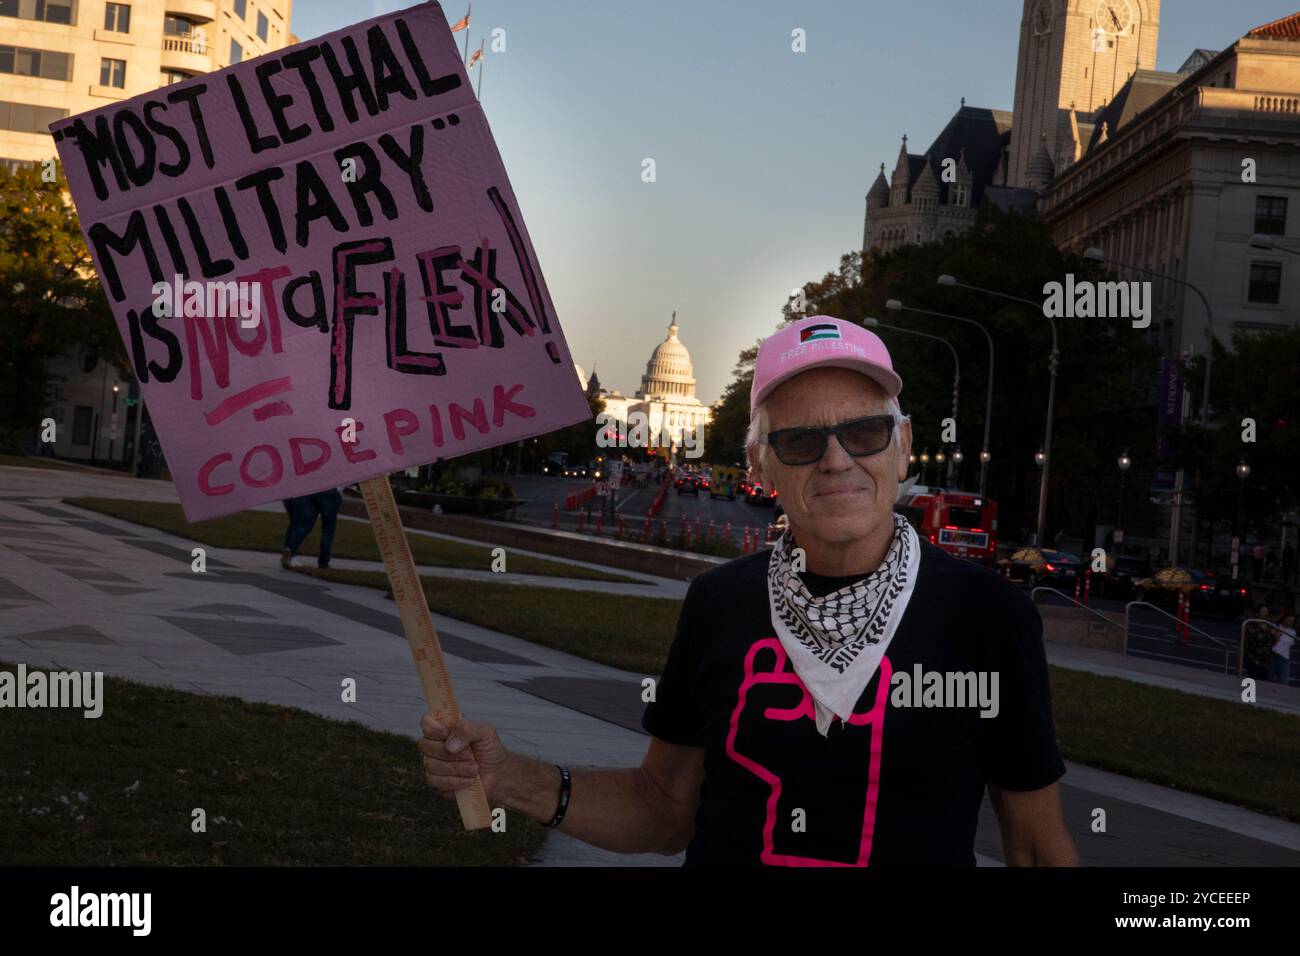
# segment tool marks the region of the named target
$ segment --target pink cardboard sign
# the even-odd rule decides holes
[[[427,3],[60,122],[51,127],[89,246],[189,520],[200,520],[523,439],[587,419],[590,413],[502,162],[439,5]]]

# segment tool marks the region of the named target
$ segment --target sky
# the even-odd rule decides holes
[[[475,0],[469,33],[471,50],[486,38],[481,99],[572,353],[589,373],[594,366],[603,385],[632,395],[675,310],[682,340],[691,354],[700,399],[711,404],[728,384],[739,351],[774,330],[790,291],[837,268],[841,255],[860,246],[866,194],[882,162],[892,171],[904,132],[914,153],[923,151],[961,104],[1012,110],[1021,1],[915,0],[905,4],[875,0],[657,0]],[[1253,27],[1300,10],[1300,0],[1165,0],[1161,9],[1157,69],[1174,71],[1195,48],[1223,49]],[[379,0],[296,0],[291,28],[303,41],[414,3]],[[442,7],[450,23],[466,13],[466,0]],[[792,52],[792,30],[804,30],[807,52]],[[655,160],[656,182],[641,181],[645,158]],[[489,52],[495,29],[504,29],[505,51]]]

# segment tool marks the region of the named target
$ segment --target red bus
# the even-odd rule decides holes
[[[990,566],[994,564],[996,556],[997,504],[991,499],[975,493],[914,486],[896,505],[896,509],[905,516],[917,531],[933,544],[954,556]]]

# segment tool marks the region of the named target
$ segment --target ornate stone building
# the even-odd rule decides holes
[[[1005,162],[1012,116],[1006,112],[966,106],[963,99],[962,106],[923,155],[907,153],[908,137],[904,134],[893,172],[887,182],[883,163],[868,194],[863,247],[888,251],[905,244],[935,241],[963,232],[970,224],[987,187],[1005,184]]]
[[[1210,301],[1215,336],[1230,347],[1232,332],[1293,324],[1300,313],[1300,101],[1300,17],[1299,13],[1255,28],[1222,52],[1198,51],[1184,66],[1190,73],[1137,72],[1102,111],[1081,159],[1054,177],[1037,206],[1059,246],[1077,251],[1099,246],[1111,261],[1151,270],[1156,276],[1120,270],[1124,280],[1152,280],[1155,305],[1152,328],[1167,355],[1206,351],[1206,312],[1195,292],[1162,276],[1194,283]]]
[[[640,387],[631,398],[601,386],[594,371],[588,379],[579,367],[578,375],[590,395],[598,395],[605,400],[605,412],[616,419],[627,422],[633,415],[642,416],[653,436],[667,435],[672,445],[682,448],[685,435],[698,432],[711,419],[712,409],[700,401],[695,392],[696,385],[689,353],[679,338],[675,311],[666,338],[655,347],[646,365]]]
[[[1154,69],[1161,0],[1025,0],[1022,16],[1013,112],[966,106],[965,102],[923,154],[908,153],[906,135],[888,182],[883,164],[866,198],[863,248],[887,251],[906,244],[936,241],[963,232],[974,218],[974,211],[985,196],[998,206],[1032,212],[1038,191],[1044,190],[1056,175],[1081,157],[1093,133],[1097,118],[1136,71]]]
[[[1135,70],[1155,69],[1160,11],[1160,0],[1025,0],[1021,25],[1008,175],[1009,184],[1014,187],[1042,188],[1031,167],[1039,151],[1044,149],[1055,170],[1063,169],[1079,158],[1080,126],[1091,126],[1097,113],[1108,105]]]

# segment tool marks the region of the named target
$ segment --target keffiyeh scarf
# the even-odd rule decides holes
[[[894,536],[881,566],[860,580],[823,597],[813,597],[793,566],[796,544],[788,528],[776,542],[769,561],[768,590],[772,623],[795,671],[815,701],[817,731],[826,736],[834,715],[847,722],[864,689],[876,672],[904,614],[915,584],[921,551],[916,533],[903,516],[894,512]]]

